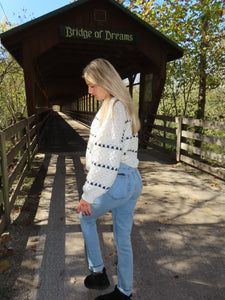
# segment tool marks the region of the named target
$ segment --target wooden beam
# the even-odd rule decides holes
[[[34,115],[35,111],[35,73],[32,54],[29,43],[24,43],[23,48],[23,66],[25,83],[26,93],[27,108],[28,116]]]

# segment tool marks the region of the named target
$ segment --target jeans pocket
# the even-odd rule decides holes
[[[141,175],[140,174],[138,170],[137,170],[136,174],[135,178],[136,176],[136,186],[135,184],[136,189],[135,187],[136,193],[136,197],[139,197],[142,191],[143,186],[142,181]]]
[[[118,173],[115,180],[113,184],[109,190],[109,194],[112,198],[117,199],[122,199],[127,197],[129,193],[130,188],[129,187],[129,175],[122,173]]]

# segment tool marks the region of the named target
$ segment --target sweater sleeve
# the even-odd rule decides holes
[[[116,177],[120,163],[123,150],[123,137],[125,130],[126,117],[126,113],[124,105],[120,101],[116,101],[110,108],[108,114],[106,118],[103,122],[95,140],[92,151],[90,165],[85,184],[84,183],[83,190],[82,199],[83,199],[90,203],[93,203],[95,199],[107,192],[107,191],[112,185]]]

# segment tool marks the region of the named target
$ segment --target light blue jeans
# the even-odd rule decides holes
[[[136,169],[124,164],[121,164],[116,178],[112,186],[107,193],[96,199],[92,205],[92,214],[89,216],[83,216],[80,212],[80,222],[85,242],[89,269],[94,272],[101,272],[104,267],[96,224],[96,219],[109,211],[112,211],[114,235],[114,239],[116,244],[118,260],[117,271],[118,282],[117,287],[125,294],[129,296],[131,294],[133,285],[133,254],[131,240],[131,233],[133,222],[133,214],[137,199],[140,195],[142,188],[142,183],[139,171]]]

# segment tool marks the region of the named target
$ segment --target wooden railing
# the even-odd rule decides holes
[[[146,147],[153,147],[166,152],[173,156],[178,162],[181,161],[214,175],[225,180],[225,123],[200,120],[189,118],[162,116],[157,115],[148,139],[146,139]],[[10,222],[10,214],[25,177],[26,173],[29,168],[35,154],[38,150],[38,145],[43,134],[45,122],[50,112],[45,110],[37,115],[24,119],[0,132],[0,232],[2,224]],[[95,113],[91,112],[82,112],[77,113],[67,111],[68,114],[86,124],[90,125]]]
[[[93,119],[96,113],[97,112],[78,112],[70,110],[66,109],[68,110],[63,110],[63,114],[64,113],[70,116],[74,119],[78,120],[87,125],[90,126]]]
[[[42,136],[43,132],[42,128],[48,116],[48,111],[45,111],[22,120],[15,124],[1,131],[0,132],[0,209],[1,207],[0,216],[0,229],[10,222],[10,214],[21,187],[27,171],[29,168],[34,156],[38,150],[38,143]]]
[[[155,116],[155,121],[151,128],[153,128],[149,138],[146,142],[147,146],[150,146],[162,150],[176,158],[177,162],[181,161],[191,165],[192,166],[209,173],[224,180],[225,180],[225,122],[201,120],[189,118],[162,116]]]

